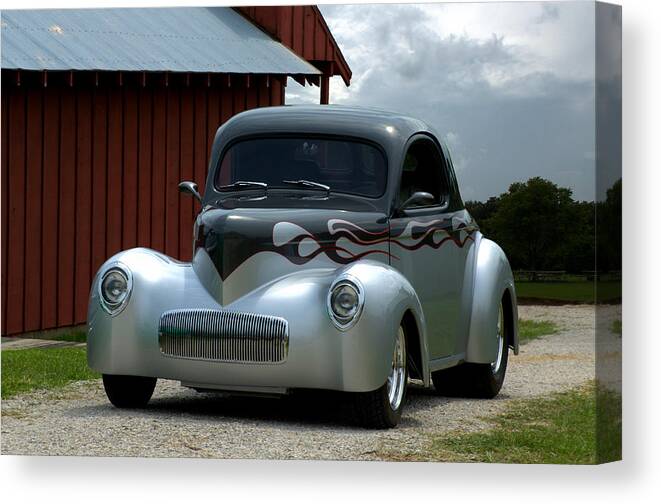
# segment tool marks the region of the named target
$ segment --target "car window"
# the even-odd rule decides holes
[[[399,204],[405,202],[414,192],[427,192],[433,195],[438,206],[443,204],[449,199],[449,185],[444,160],[437,147],[431,140],[423,139],[414,142],[407,151],[403,164],[399,192]]]
[[[387,179],[387,170],[386,159],[380,149],[370,144],[354,140],[327,138],[286,137],[284,138],[257,138],[240,141],[232,145],[225,153],[216,174],[215,182],[217,188],[239,181],[267,182],[269,188],[300,190],[305,188],[282,183],[286,180],[304,180],[320,183],[329,186],[331,191],[358,195],[377,199],[384,193]]]

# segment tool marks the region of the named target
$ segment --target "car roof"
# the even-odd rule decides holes
[[[410,137],[417,133],[429,133],[436,136],[431,128],[423,121],[397,113],[371,108],[334,105],[295,105],[291,106],[263,107],[238,114],[225,123],[218,131],[223,144],[239,136],[259,135],[273,133],[299,133],[347,136],[369,139],[381,145],[387,150],[392,147],[403,147]]]
[[[222,125],[217,131],[212,148],[205,197],[205,201],[209,201],[216,197],[213,180],[223,152],[236,141],[256,136],[264,137],[282,135],[311,135],[347,137],[373,142],[382,148],[388,159],[388,188],[396,187],[396,181],[400,174],[398,167],[402,165],[407,144],[412,137],[417,134],[428,135],[436,139],[445,156],[449,158],[446,146],[431,127],[421,120],[397,113],[371,108],[335,105],[290,105],[258,108],[237,114]],[[376,203],[387,208],[392,198],[390,189]]]

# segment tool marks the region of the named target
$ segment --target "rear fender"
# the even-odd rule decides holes
[[[511,269],[505,253],[495,242],[481,237],[477,244],[477,253],[468,341],[465,361],[476,363],[490,363],[496,360],[497,354],[497,343],[496,332],[499,306],[506,292],[510,294],[504,308],[509,311],[505,315],[508,343],[516,355],[519,350],[518,326],[518,313],[514,281]]]

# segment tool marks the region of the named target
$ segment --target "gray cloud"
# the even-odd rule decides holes
[[[431,124],[450,147],[465,199],[484,199],[505,191],[511,182],[539,175],[571,188],[579,199],[594,199],[594,79],[576,75],[594,75],[587,68],[595,62],[578,55],[590,54],[591,33],[576,16],[582,16],[590,28],[589,10],[573,11],[562,4],[528,4],[530,15],[517,26],[507,26],[479,37],[460,31],[439,28],[444,15],[456,14],[466,4],[421,5],[364,5],[322,6],[322,10],[354,73],[351,87],[344,91],[338,81],[333,83],[331,96],[332,102],[383,108],[419,117]],[[535,47],[547,48],[546,44],[554,44],[558,31],[546,35],[538,23],[548,23],[575,42],[577,56],[572,57],[573,49],[558,47],[569,52],[569,59],[563,56],[545,60]],[[539,63],[565,59],[567,64]],[[516,3],[507,7],[516,13]]]
[[[601,199],[605,198],[607,189],[622,175],[621,171],[622,147],[621,141],[622,131],[622,82],[621,11],[612,5],[598,3],[596,19],[599,35],[596,54],[596,105],[598,113],[598,120],[596,126],[597,148],[596,156],[597,166],[597,198]]]
[[[534,18],[534,22],[539,24],[544,23],[550,21],[557,20],[559,17],[559,11],[558,6],[551,3],[546,3],[542,5],[543,12],[538,17]]]

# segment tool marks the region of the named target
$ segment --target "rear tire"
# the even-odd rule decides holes
[[[408,375],[406,345],[406,336],[403,324],[398,331],[392,358],[391,369],[385,384],[375,391],[354,394],[354,412],[360,424],[365,427],[375,429],[385,429],[395,427],[400,421],[406,397]]]
[[[488,364],[465,363],[448,369],[432,373],[432,379],[435,389],[440,395],[453,397],[492,398],[498,394],[502,387],[505,377],[508,360],[508,329],[505,324],[504,312],[505,308],[503,300],[501,300],[499,315],[496,331],[496,336],[498,340],[498,352],[496,360],[492,363]]]
[[[103,374],[103,382],[105,391],[108,398],[113,405],[118,408],[141,408],[147,405],[153,393],[157,380],[156,378],[148,377]]]

